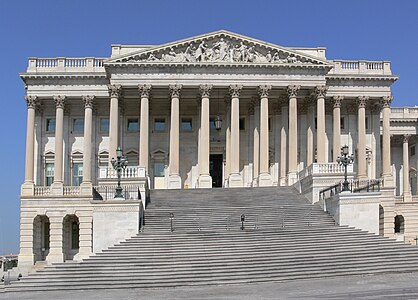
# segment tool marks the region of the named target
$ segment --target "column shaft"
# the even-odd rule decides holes
[[[117,85],[108,85],[108,87],[110,98],[110,104],[109,127],[109,165],[112,158],[116,158],[116,150],[119,145],[119,98],[121,94],[121,86]]]
[[[230,85],[231,103],[231,136],[230,143],[231,155],[230,160],[231,164],[230,169],[229,187],[240,187],[243,185],[242,178],[240,174],[240,155],[239,134],[240,136],[239,127],[239,97],[242,86],[238,85]]]
[[[317,163],[326,163],[327,153],[326,143],[325,120],[325,94],[327,90],[327,86],[316,86],[315,93],[317,97]]]
[[[34,184],[34,153],[35,131],[35,117],[36,97],[32,96],[26,96],[25,99],[27,103],[28,108],[27,117],[26,143],[25,171],[25,183]]]
[[[409,146],[408,141],[410,137],[409,135],[404,135],[403,140],[403,192],[404,202],[408,202],[412,200],[409,179]]]
[[[260,96],[260,167],[259,186],[272,186],[272,179],[269,170],[269,131],[268,124],[269,120],[268,105],[268,96],[272,86],[264,85],[259,87],[258,91]]]
[[[63,184],[63,125],[64,109],[65,97],[61,96],[54,97],[56,108],[56,116],[55,139],[55,148],[54,171],[54,181],[55,185],[58,184]]]
[[[310,166],[314,161],[314,117],[312,101],[308,99],[307,110],[307,147],[306,152],[307,156],[306,160],[307,164],[306,166]]]
[[[139,166],[145,168],[146,177],[149,173],[149,142],[149,98],[151,90],[151,85],[139,85],[139,91],[141,99],[140,108],[140,129],[139,152]]]
[[[288,86],[289,102],[289,160],[288,181],[288,185],[293,185],[297,181],[298,161],[298,132],[297,125],[298,127],[297,105],[297,100],[296,96],[297,92],[300,88],[299,86],[293,86]]]
[[[340,112],[341,102],[344,98],[338,96],[333,98],[333,104],[334,102],[333,111],[333,162],[336,162],[338,157],[341,155],[341,117]]]
[[[359,180],[363,180],[367,179],[366,160],[366,136],[365,113],[365,109],[368,98],[363,96],[358,98],[358,134],[357,157],[357,166],[358,164],[357,176]]]
[[[92,113],[93,103],[94,97],[90,96],[84,96],[83,99],[85,106],[84,128],[83,151],[83,182],[87,183],[91,183],[92,179],[92,133]]]
[[[199,188],[212,188],[212,179],[209,173],[209,165],[210,143],[210,124],[209,120],[210,108],[210,103],[209,99],[212,86],[208,85],[200,85],[201,101],[201,111],[200,128],[199,149],[200,153],[198,165],[199,165]]]
[[[259,102],[260,101],[256,100],[254,105],[254,120],[253,141],[253,186],[257,186],[258,182],[259,173],[260,151],[260,109]]]
[[[287,168],[288,164],[287,157],[287,146],[288,124],[288,106],[282,106],[281,111],[281,128],[280,133],[281,137],[280,150],[280,186],[284,186],[287,185]]]
[[[175,175],[179,175],[179,101],[181,86],[170,86],[171,98],[171,111],[170,134],[170,141],[169,164],[169,172],[170,176]]]
[[[382,168],[383,182],[384,186],[393,186],[393,179],[391,167],[391,148],[390,143],[391,145],[390,138],[390,112],[391,114],[390,104],[393,98],[392,96],[382,97],[382,107],[383,105],[382,114],[383,120],[382,125],[383,129],[382,140]]]

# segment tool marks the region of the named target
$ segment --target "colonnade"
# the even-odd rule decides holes
[[[287,97],[281,101],[280,148],[280,185],[293,185],[298,179],[298,94],[301,88],[297,85],[288,85],[286,89]],[[259,100],[255,112],[259,129],[254,136],[254,176],[259,186],[272,186],[272,178],[269,172],[269,130],[268,125],[270,93],[273,87],[269,85],[259,85],[257,89]],[[227,108],[226,151],[228,182],[230,187],[243,186],[243,180],[240,174],[240,136],[239,119],[240,95],[243,85],[229,85],[230,100]],[[198,162],[199,170],[198,187],[207,188],[213,186],[209,171],[210,137],[209,116],[210,98],[212,89],[212,85],[200,85],[200,131],[198,143]],[[181,188],[182,184],[179,172],[179,137],[181,85],[169,85],[171,101],[169,173],[168,188]],[[145,168],[148,175],[149,153],[149,118],[151,85],[138,85],[140,103],[139,165]],[[87,192],[92,186],[92,112],[95,96],[81,96],[85,106],[83,164],[83,181],[82,186]],[[63,114],[66,101],[66,96],[54,96],[56,111],[55,147],[55,167],[53,188],[59,189],[63,184]],[[317,130],[316,139],[318,163],[327,163],[326,146],[325,109],[326,86],[316,86],[312,93],[314,104],[316,101]],[[27,96],[28,113],[27,122],[25,184],[34,184],[34,158],[35,110],[37,98],[33,96]],[[119,85],[109,85],[110,108],[109,117],[109,159],[116,157],[116,151],[119,141],[119,103],[123,87]],[[366,167],[366,142],[365,109],[369,98],[361,95],[357,99],[358,109],[357,176],[360,180],[367,178]],[[388,186],[391,180],[390,135],[390,104],[392,97],[381,98],[383,113],[382,175]],[[340,136],[340,109],[343,96],[332,97],[333,107],[333,162],[339,156],[341,147]],[[313,135],[312,121],[315,115],[308,108],[307,150],[307,164],[314,162]]]

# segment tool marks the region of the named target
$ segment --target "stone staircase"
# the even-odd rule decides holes
[[[15,291],[121,288],[160,288],[167,287],[260,282],[353,275],[363,275],[393,272],[410,272],[418,270],[418,248],[351,228],[335,226],[332,218],[315,205],[311,205],[292,188],[252,188],[197,190],[156,190],[151,192],[151,201],[146,212],[144,232],[109,248],[79,263],[64,263],[51,265],[6,287],[6,292]],[[241,229],[240,214],[245,214],[244,230]],[[169,214],[173,214],[172,227]]]

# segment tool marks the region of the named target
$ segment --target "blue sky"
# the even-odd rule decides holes
[[[0,176],[0,254],[6,252],[18,252],[19,230],[19,194],[24,175],[24,156],[26,121],[26,105],[23,99],[25,92],[18,73],[26,70],[28,57],[55,57],[59,56],[76,57],[92,56],[103,57],[110,55],[110,44],[158,44],[217,30],[224,29],[284,46],[314,47],[321,46],[327,47],[327,59],[338,59],[391,60],[392,71],[401,77],[393,86],[394,106],[418,105],[418,60],[417,56],[418,42],[418,1],[357,0],[343,1],[322,0],[290,1],[236,0],[187,1],[162,0],[144,1],[105,0],[95,1],[80,0],[62,1],[58,0],[44,1],[0,0],[0,99],[3,109],[0,113],[0,134],[1,140],[0,153],[2,170]]]

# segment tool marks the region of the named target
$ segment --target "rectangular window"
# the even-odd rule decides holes
[[[139,122],[137,118],[129,118],[127,121],[127,131],[130,132],[138,132],[139,130]]]
[[[154,131],[159,132],[164,132],[166,129],[166,123],[165,118],[155,118],[154,121]]]
[[[73,168],[72,185],[75,186],[80,186],[81,183],[83,178],[83,164],[81,163],[75,163],[73,164]]]
[[[341,117],[340,120],[340,129],[343,130],[345,129],[345,121],[344,117]]]
[[[56,122],[55,118],[47,118],[46,121],[46,131],[51,133],[55,132],[55,128]]]
[[[192,118],[182,118],[181,121],[181,131],[186,131],[186,132],[194,130],[193,129],[192,122]]]
[[[210,117],[209,121],[210,123],[210,130],[216,130],[215,121],[215,117]]]
[[[245,118],[240,118],[239,121],[239,130],[243,131],[244,129],[245,131]]]
[[[100,132],[109,132],[109,118],[100,118]]]
[[[45,168],[45,185],[47,186],[51,186],[53,182],[54,176],[54,163],[46,163]]]
[[[84,119],[80,118],[75,118],[77,119],[73,119],[73,132],[78,133],[82,133],[84,130]]]
[[[164,171],[165,167],[163,162],[155,162],[154,165],[154,176],[157,177],[164,177]]]

